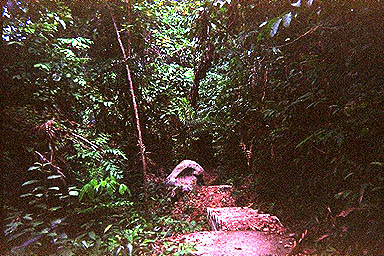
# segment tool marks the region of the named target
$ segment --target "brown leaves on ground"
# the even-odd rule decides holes
[[[174,204],[174,208],[172,214],[178,219],[182,219],[188,221],[194,220],[199,224],[206,216],[206,209],[209,207],[213,208],[226,207],[231,207],[235,206],[235,201],[231,194],[231,186],[225,185],[219,185],[217,186],[203,186],[199,188],[192,192],[187,193],[179,200]]]

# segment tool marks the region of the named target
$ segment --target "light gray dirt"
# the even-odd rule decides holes
[[[289,239],[282,239],[281,237],[271,234],[267,234],[257,231],[208,231],[204,232],[198,232],[189,234],[184,236],[186,243],[193,244],[197,251],[193,255],[216,256],[270,256],[275,255],[277,256],[289,254],[292,243]]]

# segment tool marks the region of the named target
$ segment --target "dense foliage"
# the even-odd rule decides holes
[[[384,4],[380,1],[244,1],[240,0],[168,1],[75,1],[57,0],[15,1],[2,1],[1,88],[2,204],[2,250],[8,254],[39,255],[61,255],[150,254],[153,242],[177,232],[194,230],[196,224],[180,223],[167,216],[172,205],[162,188],[164,177],[177,162],[187,158],[195,160],[209,170],[217,170],[220,180],[244,189],[247,195],[256,202],[256,194],[264,199],[264,203],[256,206],[278,213],[298,231],[296,251],[344,254],[383,254],[384,201],[383,144],[384,67],[381,54],[384,50]],[[135,118],[124,64],[129,64],[136,93],[149,173],[143,177],[137,141]],[[128,59],[123,58],[116,36],[112,18],[116,19],[119,34],[128,53]],[[145,193],[149,193],[149,205],[144,204]],[[149,190],[143,191],[144,182],[149,185]]]

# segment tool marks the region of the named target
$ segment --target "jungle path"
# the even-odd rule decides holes
[[[206,227],[207,231],[196,232],[179,236],[177,239],[181,243],[193,245],[195,250],[192,255],[217,256],[233,255],[236,256],[254,256],[289,255],[294,245],[294,240],[290,238],[286,229],[277,217],[246,207],[238,207],[232,195],[232,187],[228,185],[219,185],[217,186],[203,186],[194,192],[188,193],[177,203],[173,214],[186,218],[188,222],[193,219],[199,219],[206,222]]]

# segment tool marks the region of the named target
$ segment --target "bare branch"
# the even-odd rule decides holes
[[[271,48],[281,48],[289,45],[294,43],[307,35],[314,32],[315,31],[319,28],[321,27],[318,25],[317,25],[313,27],[309,30],[292,41],[282,45],[278,46],[270,47]]]

